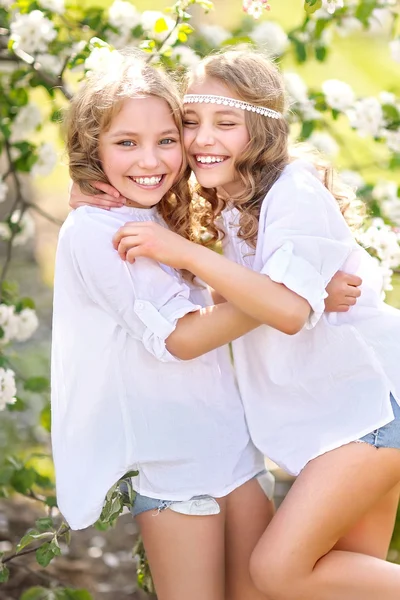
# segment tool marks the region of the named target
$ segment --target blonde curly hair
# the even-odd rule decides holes
[[[172,80],[162,71],[146,64],[146,55],[140,51],[131,51],[118,54],[112,66],[106,70],[92,73],[87,79],[73,98],[65,119],[65,129],[70,175],[84,193],[93,195],[100,192],[92,186],[95,181],[109,183],[103,169],[99,154],[99,139],[101,132],[106,130],[126,99],[151,95],[167,102],[180,135],[181,143],[183,139],[182,122],[182,105],[178,91]],[[195,238],[192,205],[192,197],[188,182],[190,175],[190,169],[187,164],[182,146],[183,163],[177,180],[157,205],[158,211],[170,229],[184,237],[191,240]]]
[[[245,118],[250,140],[235,165],[239,177],[243,184],[243,192],[229,200],[240,213],[238,232],[238,236],[255,249],[256,244],[259,218],[263,199],[289,163],[300,154],[310,153],[298,144],[295,149],[289,149],[289,128],[285,119],[272,119],[251,111],[245,111]],[[193,72],[187,75],[183,83],[184,94],[194,83],[210,78],[220,81],[232,90],[237,97],[254,105],[266,107],[282,113],[286,111],[286,96],[283,79],[276,65],[260,53],[247,48],[225,51],[205,57]],[[309,157],[318,170],[322,181],[335,197],[345,218],[352,226],[358,223],[359,204],[355,200],[354,192],[335,177],[331,166],[314,153]],[[206,202],[209,210],[202,212],[200,217],[202,224],[208,231],[210,244],[221,238],[222,233],[217,226],[217,218],[229,201],[218,196],[215,188],[208,189],[199,185],[196,191]]]

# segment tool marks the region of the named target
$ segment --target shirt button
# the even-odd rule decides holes
[[[143,302],[137,302],[136,304],[136,308],[139,310],[143,310],[144,306]]]

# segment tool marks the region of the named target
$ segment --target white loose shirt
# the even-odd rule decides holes
[[[187,500],[196,495],[224,496],[263,469],[263,459],[250,440],[227,346],[190,361],[178,361],[166,350],[165,340],[173,331],[180,317],[211,302],[208,292],[202,287],[186,283],[176,271],[145,258],[140,258],[132,265],[122,260],[112,246],[112,238],[117,229],[129,221],[162,221],[155,209],[124,208],[108,211],[83,206],[69,215],[61,230],[57,252],[54,297],[52,360],[52,438],[59,508],[73,530],[91,525],[99,517],[105,496],[110,487],[129,470],[138,469],[139,475],[133,478],[133,489],[146,496],[168,500]]]
[[[261,326],[233,343],[234,362],[240,390],[252,439],[262,452],[290,473],[298,474],[308,461],[328,451],[355,440],[393,420],[390,393],[400,400],[400,312],[381,301],[382,279],[375,261],[357,244],[342,215],[335,199],[320,181],[314,167],[302,161],[295,161],[286,167],[263,201],[260,217],[256,252],[237,237],[239,215],[236,209],[224,210],[223,218],[225,232],[224,251],[228,258],[269,276],[272,280],[283,284],[307,300],[313,309],[309,321],[297,335],[290,336],[267,326]],[[359,275],[363,280],[362,295],[348,313],[324,313],[325,288],[337,270]]]

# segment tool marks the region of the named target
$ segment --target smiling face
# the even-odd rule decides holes
[[[234,195],[242,190],[243,185],[235,168],[235,163],[251,140],[245,121],[245,111],[220,105],[202,102],[204,103],[186,104],[184,112],[184,141],[189,163],[200,185],[206,188],[221,187],[228,195]],[[188,87],[187,94],[194,94],[223,96],[241,100],[228,86],[214,78],[208,77]]]
[[[168,104],[164,99],[153,96],[124,99],[119,112],[112,118],[109,128],[101,133],[99,139],[99,155],[104,172],[110,183],[114,187],[135,206],[145,208],[156,205],[170,189],[180,175],[182,164],[182,151],[179,133]]]

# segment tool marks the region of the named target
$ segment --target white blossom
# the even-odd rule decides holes
[[[218,47],[224,42],[231,37],[231,33],[220,25],[208,24],[210,25],[203,25],[199,27],[199,32],[212,47]]]
[[[343,8],[344,4],[344,0],[322,0],[322,7],[330,14],[334,14],[337,8]]]
[[[24,308],[21,312],[16,314],[17,326],[17,330],[15,335],[15,339],[20,342],[25,341],[30,338],[37,328],[39,323],[35,310],[28,308]]]
[[[373,35],[379,35],[390,31],[393,23],[393,16],[392,11],[388,8],[375,8],[372,12],[368,22],[369,27],[368,28],[369,33]]]
[[[65,5],[64,0],[39,0],[39,3],[41,7],[50,11],[62,15],[65,11]]]
[[[41,54],[36,57],[36,62],[40,65],[40,69],[49,73],[58,75],[61,71],[63,66],[63,58],[59,55],[55,56],[50,54]]]
[[[20,232],[15,235],[13,239],[13,243],[16,247],[24,244],[31,238],[32,238],[35,232],[35,226],[34,221],[29,213],[25,211],[21,219],[20,216],[20,211],[16,210],[11,215],[10,219],[13,224],[18,224],[21,230]],[[10,239],[11,235],[11,230],[9,226],[5,223],[0,223],[0,238],[6,241]]]
[[[189,46],[183,45],[174,46],[171,56],[173,59],[177,60],[185,67],[189,69],[196,67],[200,63],[200,58]]]
[[[382,219],[374,219],[370,227],[359,236],[362,244],[366,247],[374,250],[379,260],[384,263],[389,268],[396,268],[400,263],[400,257],[399,234],[389,226],[384,223]]]
[[[7,10],[9,10],[13,4],[14,4],[16,0],[0,0],[0,7],[4,8]]]
[[[57,33],[51,20],[46,17],[42,11],[37,10],[23,14],[17,13],[10,25],[11,33],[10,39],[14,42],[14,47],[22,50],[29,54],[42,53],[47,52],[48,44],[56,38]]]
[[[271,56],[280,56],[284,53],[288,46],[288,37],[285,32],[279,24],[271,21],[263,21],[255,26],[250,35],[254,42],[260,46],[265,47],[269,52]]]
[[[397,62],[400,63],[400,38],[394,40],[389,44],[391,52],[392,59]]]
[[[85,69],[90,72],[105,71],[110,70],[112,66],[116,66],[120,64],[123,60],[122,56],[119,52],[108,47],[95,47],[91,53],[85,61]]]
[[[385,104],[390,105],[396,105],[396,98],[395,94],[385,91],[383,91],[379,93],[379,98],[382,104],[385,105]]]
[[[117,28],[124,32],[129,31],[141,23],[141,18],[140,14],[134,5],[124,0],[115,0],[108,10],[109,22],[112,26]]]
[[[16,393],[17,393],[15,381],[15,373],[10,369],[5,369],[1,367],[0,370],[0,410],[4,410],[7,404],[11,404],[15,403],[16,399]]]
[[[339,80],[332,79],[330,80],[326,80],[322,85],[322,90],[325,96],[325,100],[330,107],[339,111],[344,111],[351,107],[355,100],[355,96],[351,86],[344,82]]]
[[[398,186],[396,182],[394,181],[383,180],[379,180],[372,190],[372,197],[379,203],[385,200],[390,200],[397,199]]]
[[[393,222],[398,226],[400,223],[400,200],[398,196],[398,185],[395,181],[379,180],[372,191],[372,196],[379,204],[384,214]]]
[[[350,34],[352,34],[361,31],[363,27],[361,21],[355,17],[351,16],[344,16],[336,26],[336,30],[340,36],[345,37]]]
[[[285,72],[283,76],[286,89],[287,92],[292,101],[296,103],[301,103],[308,102],[308,90],[307,86],[301,77],[296,73],[289,72]]]
[[[380,131],[383,124],[383,114],[381,105],[377,99],[373,97],[368,97],[356,102],[353,109],[351,109],[347,112],[351,126],[355,128],[362,137],[369,135],[376,137],[380,134]]]
[[[4,333],[0,339],[0,346],[8,343],[15,338],[18,329],[18,325],[15,313],[15,307],[12,305],[0,304],[0,327]]]
[[[337,143],[333,137],[329,134],[325,132],[319,131],[314,131],[308,139],[308,142],[314,146],[318,150],[322,153],[329,157],[333,157],[337,155],[339,151],[339,147]]]
[[[34,131],[38,128],[42,121],[42,117],[38,106],[34,103],[29,103],[21,108],[11,126],[11,136],[10,138],[12,142],[23,141]]]
[[[389,149],[390,150],[395,153],[400,153],[400,130],[394,131],[389,130],[385,130],[384,135],[385,139],[386,137],[386,142]]]
[[[43,143],[38,150],[38,157],[37,161],[33,166],[30,173],[34,176],[45,176],[49,175],[57,164],[58,157],[54,147],[52,143]]]
[[[175,27],[175,20],[159,11],[147,10],[142,13],[141,18],[141,24],[145,32],[157,41],[162,42]],[[176,29],[168,39],[168,43],[172,45],[178,40],[178,33]],[[165,21],[166,29],[160,32],[156,32],[157,23],[161,20]]]
[[[0,174],[0,203],[4,202],[6,199],[8,190],[8,186],[7,185],[3,180],[2,176]]]
[[[365,181],[361,175],[355,171],[349,170],[344,170],[340,172],[340,177],[343,182],[350,187],[355,191],[360,189],[366,186]]]

